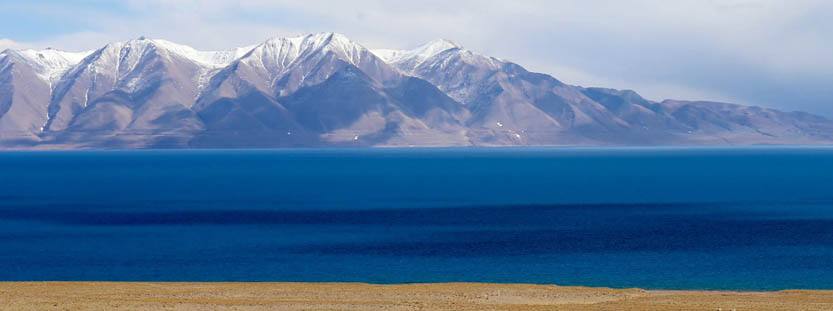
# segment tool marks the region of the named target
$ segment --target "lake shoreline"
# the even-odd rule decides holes
[[[15,281],[67,280],[76,281],[258,281],[407,283],[476,282],[582,285],[621,288],[742,290],[833,289],[833,198],[829,189],[833,181],[833,149],[729,149],[698,150],[449,150],[333,150],[273,151],[0,153],[0,238],[0,280]]]
[[[786,309],[819,310],[833,310],[833,291],[793,290],[768,292],[622,289],[518,284],[452,283],[381,285],[358,283],[226,283],[62,282],[0,282],[0,309],[27,310],[67,309],[72,310],[102,309],[115,310],[204,310],[209,309],[260,310],[460,310],[731,310],[782,310]]]

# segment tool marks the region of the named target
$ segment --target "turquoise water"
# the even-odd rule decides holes
[[[731,149],[436,149],[183,151],[0,152],[0,280],[237,281],[353,281],[381,283],[469,281],[682,289],[773,289],[796,288],[833,289],[833,148],[766,148]]]

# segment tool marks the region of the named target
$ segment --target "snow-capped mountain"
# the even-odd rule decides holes
[[[328,33],[321,33],[289,38],[272,38],[258,45],[234,61],[211,81],[213,88],[221,92],[237,92],[240,83],[244,83],[246,87],[252,87],[264,93],[276,96],[285,96],[302,87],[321,83],[332,74],[347,65],[355,66],[377,81],[386,81],[398,75],[396,70],[374,55],[369,50],[340,34]],[[207,99],[215,99],[210,95],[225,95],[206,93]]]
[[[344,143],[357,144],[357,137],[363,137],[361,144],[373,144],[386,140],[406,139],[393,131],[418,130],[425,137],[440,144],[464,142],[465,137],[459,127],[447,132],[448,124],[459,124],[458,115],[463,113],[456,103],[429,83],[403,75],[363,46],[339,34],[321,33],[291,38],[273,38],[257,46],[213,77],[210,88],[202,94],[195,109],[203,118],[207,131],[195,141],[199,145],[213,145],[240,144],[241,140],[258,146],[262,140],[293,145],[314,143],[331,144]]]
[[[64,73],[82,60],[93,51],[80,52],[76,53],[72,52],[68,52],[51,49],[37,50],[27,49],[18,52],[23,57],[25,61],[29,63],[41,79],[51,82],[54,82],[61,78]]]
[[[320,33],[288,38],[273,38],[252,46],[221,51],[202,51],[163,40],[142,38],[109,44],[95,51],[76,53],[48,50],[3,51],[0,55],[0,146],[59,148],[90,147],[234,147],[415,145],[419,146],[514,145],[655,145],[678,144],[827,144],[833,142],[833,121],[808,114],[720,103],[669,100],[658,102],[647,100],[632,91],[572,86],[545,74],[529,72],[518,64],[474,52],[447,40],[433,41],[412,50],[371,50],[339,33]]]
[[[611,129],[614,135],[621,135],[623,130],[615,127],[624,124],[600,104],[585,97],[579,88],[567,85],[550,76],[527,71],[519,65],[496,58],[478,54],[446,40],[437,40],[410,51],[385,52],[391,63],[403,72],[427,80],[472,111],[472,117],[467,120],[467,126],[481,131],[473,139],[480,144],[579,144],[593,138],[585,136],[590,132],[600,132]]]
[[[7,50],[0,53],[0,140],[9,139],[37,139],[37,134],[43,132],[48,116],[47,111],[54,84],[69,70],[92,52],[71,53],[50,49],[44,50],[25,50],[19,51]]]

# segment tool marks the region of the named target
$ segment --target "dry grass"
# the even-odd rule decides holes
[[[56,282],[34,283],[0,283],[0,310],[410,310],[649,310],[833,310],[833,292],[817,291],[793,291],[758,293],[676,291],[646,291],[637,289],[617,290],[613,289],[528,285],[472,284],[379,285],[320,283],[64,283]]]

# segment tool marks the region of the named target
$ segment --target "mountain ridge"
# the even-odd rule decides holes
[[[370,49],[338,33],[317,33],[288,38],[274,37],[256,45],[219,51],[202,51],[160,39],[141,38],[112,43],[94,51],[75,53],[52,50],[7,50],[0,53],[0,148],[191,148],[236,147],[416,146],[635,145],[741,145],[764,144],[833,144],[833,121],[813,114],[716,102],[675,100],[649,101],[634,91],[569,85],[549,75],[529,71],[515,63],[471,51],[449,40],[435,40],[410,50]]]

